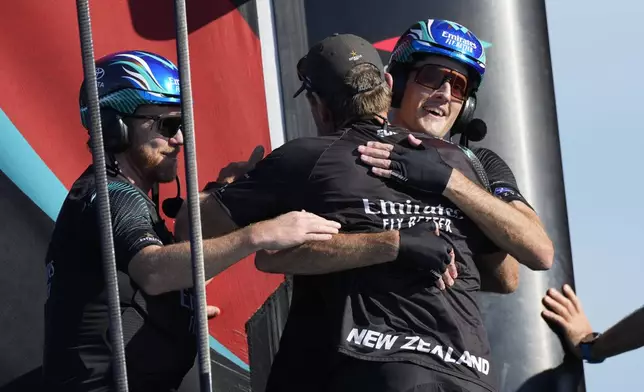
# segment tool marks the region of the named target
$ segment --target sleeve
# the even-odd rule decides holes
[[[111,182],[108,186],[114,243],[115,257],[118,270],[127,273],[129,264],[133,257],[144,248],[151,245],[163,246],[164,244],[155,232],[150,216],[148,204],[144,197],[135,189],[128,184],[117,182]],[[93,199],[91,205],[96,212],[96,204]]]
[[[319,141],[311,138],[300,138],[285,144],[272,152],[255,166],[255,168],[242,177],[229,184],[215,186],[211,183],[207,186],[219,201],[238,227],[243,227],[263,220],[270,219],[287,212],[301,209],[302,201],[301,196],[302,190],[315,163],[321,154]]]
[[[488,177],[492,194],[501,199],[507,202],[518,201],[522,202],[532,209],[532,207],[520,192],[518,185],[512,171],[504,160],[491,150],[484,148],[478,148],[473,151],[483,166]]]

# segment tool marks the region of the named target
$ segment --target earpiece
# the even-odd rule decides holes
[[[404,94],[407,82],[408,75],[408,71],[404,65],[398,64],[393,64],[393,66],[387,70],[391,74],[393,79],[392,92],[392,98],[391,107],[396,108],[400,108]]]
[[[102,108],[100,109],[104,145],[106,150],[113,153],[119,153],[125,151],[129,146],[129,139],[128,128],[123,119],[117,112],[109,108]]]
[[[450,133],[452,136],[456,134],[463,133],[469,124],[472,120],[476,109],[477,101],[476,95],[472,94],[464,103],[458,116],[456,120],[451,129]]]

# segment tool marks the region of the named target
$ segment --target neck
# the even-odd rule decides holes
[[[392,125],[400,127],[411,130],[409,126],[404,122],[401,115],[400,114],[400,110],[398,109],[391,109],[390,115],[391,119],[391,123]]]
[[[381,123],[389,122],[388,118],[388,114],[386,111],[379,113],[376,115],[374,115],[375,120]]]
[[[150,191],[152,187],[152,182],[146,179],[143,174],[142,170],[138,169],[130,157],[125,153],[115,154],[115,158],[118,163],[118,166],[122,175],[126,178],[133,184],[139,188],[146,193]]]

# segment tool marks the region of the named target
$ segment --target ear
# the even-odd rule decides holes
[[[332,114],[330,110],[326,104],[318,94],[314,92],[313,95],[315,102],[314,108],[318,114],[318,118],[322,121],[322,123],[326,125],[329,124],[333,124],[333,119]]]
[[[385,81],[390,89],[394,88],[393,87],[393,77],[390,73],[386,72],[385,73],[384,75]]]

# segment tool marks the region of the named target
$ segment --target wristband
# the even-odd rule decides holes
[[[595,332],[588,335],[580,342],[579,347],[581,354],[582,359],[591,364],[596,364],[604,362],[604,358],[594,358],[592,355],[592,348],[596,340],[601,334]]]

